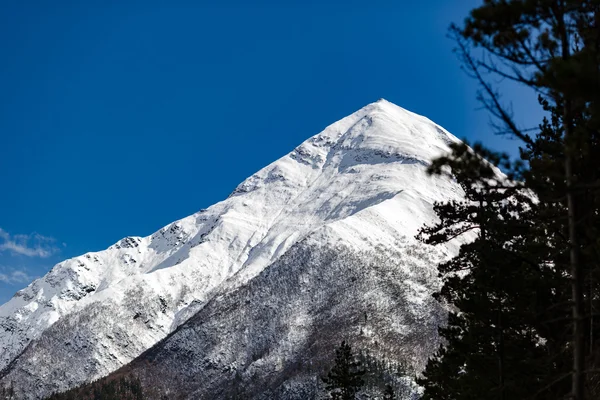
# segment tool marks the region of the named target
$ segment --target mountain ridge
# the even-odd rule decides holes
[[[358,252],[368,252],[377,247],[397,248],[400,226],[411,237],[422,224],[433,220],[431,206],[434,201],[461,198],[461,190],[454,182],[437,177],[426,177],[425,168],[431,159],[447,151],[449,144],[459,140],[431,121],[380,99],[336,122],[298,146],[288,154],[244,180],[226,199],[208,208],[169,224],[148,237],[125,237],[104,251],[89,253],[61,262],[44,277],[34,282],[0,307],[0,386],[14,381],[21,382],[23,395],[29,398],[64,389],[105,375],[123,366],[166,337],[213,299],[230,294],[245,286],[299,243],[321,234],[323,243],[336,239]],[[57,349],[54,366],[39,360],[40,353],[53,352],[50,345]],[[29,385],[40,388],[33,393],[23,388]],[[80,329],[82,322],[96,329]],[[443,253],[453,252],[449,246]]]

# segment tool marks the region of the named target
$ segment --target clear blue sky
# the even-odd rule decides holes
[[[462,73],[446,36],[448,24],[461,21],[479,1],[469,0],[283,2],[269,1],[240,1],[217,6],[197,1],[33,2],[7,0],[0,2],[0,178],[0,303],[62,259],[105,248],[126,235],[146,236],[162,226],[225,198],[244,178],[293,149],[298,144],[340,118],[381,97],[434,120],[459,137],[481,140],[495,148],[514,149],[515,144],[489,135],[488,118],[475,101],[475,83]],[[516,108],[528,117],[537,114],[521,93],[511,92]]]

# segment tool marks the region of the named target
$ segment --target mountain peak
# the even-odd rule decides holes
[[[426,164],[448,149],[448,145],[459,140],[447,131],[427,118],[409,111],[384,99],[369,104],[354,113],[331,125],[322,132],[307,141],[303,145],[310,141],[317,142],[335,143],[342,148],[355,151],[374,152],[419,160]]]

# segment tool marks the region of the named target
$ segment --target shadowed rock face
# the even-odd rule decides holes
[[[463,198],[461,189],[449,179],[426,176],[425,169],[430,160],[445,151],[454,137],[430,121],[383,100],[376,102],[333,124],[286,155],[245,180],[226,200],[172,224],[147,237],[127,237],[108,249],[63,261],[0,308],[0,386],[13,385],[20,398],[36,398],[101,377],[122,367],[159,342],[158,346],[143,355],[167,377],[175,382],[177,376],[190,378],[179,382],[193,398],[219,398],[241,387],[250,392],[294,397],[311,390],[309,372],[320,368],[341,334],[351,336],[373,352],[392,352],[418,370],[437,343],[435,329],[442,316],[429,296],[435,285],[435,264],[456,250],[451,245],[434,250],[416,243],[413,237],[419,227],[434,220],[432,202]],[[178,364],[189,366],[182,374],[174,372]],[[150,369],[146,378],[161,382]],[[366,312],[366,326],[359,325]],[[163,382],[160,387],[173,390]]]

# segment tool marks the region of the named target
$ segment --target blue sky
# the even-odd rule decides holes
[[[482,141],[495,148],[513,151],[517,143],[489,135],[488,114],[477,110],[476,85],[460,69],[446,34],[450,22],[460,22],[479,1],[471,0],[275,2],[133,2],[24,2],[7,0],[0,3],[0,185],[0,303],[62,259],[103,249],[126,235],[146,236],[166,224],[225,198],[247,176],[280,157],[334,121],[381,97],[432,119],[459,137]],[[525,123],[540,115],[527,93],[509,87],[507,95]]]

